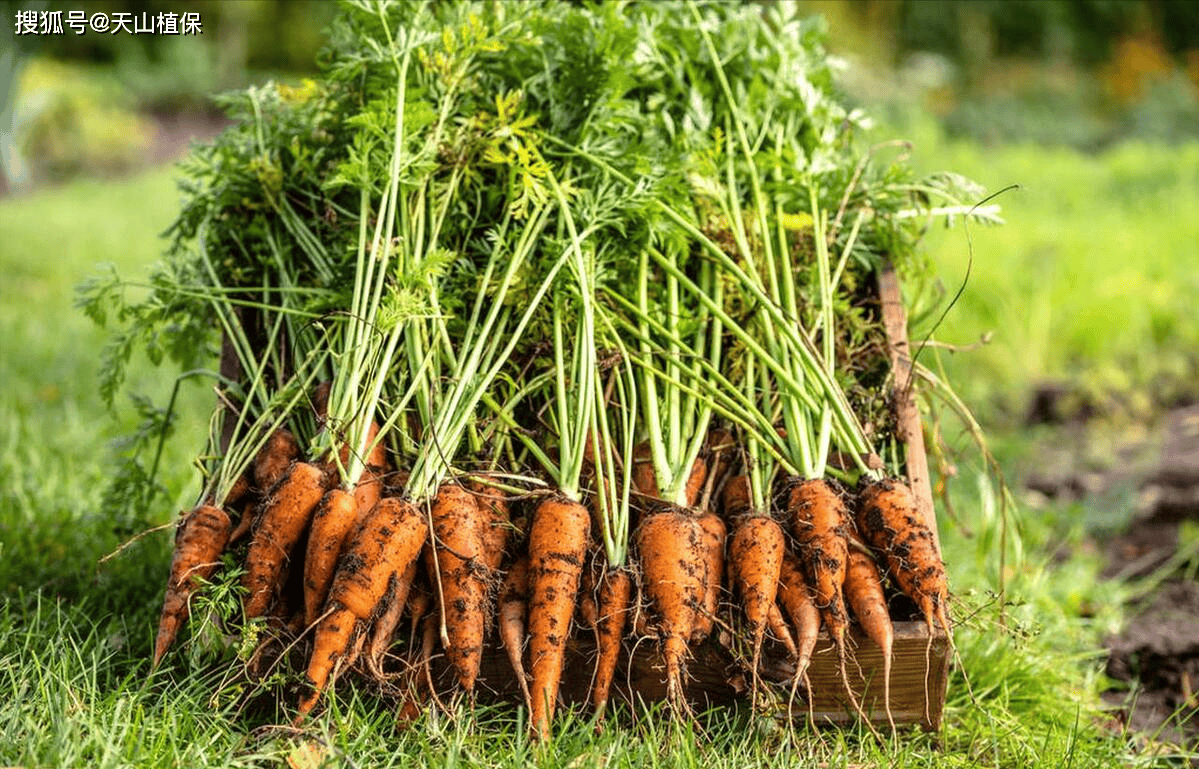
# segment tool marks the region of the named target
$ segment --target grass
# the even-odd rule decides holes
[[[273,709],[243,712],[219,685],[222,668],[187,664],[186,655],[173,654],[159,672],[149,673],[148,658],[171,543],[167,532],[152,533],[103,566],[97,562],[128,536],[133,523],[103,513],[102,494],[118,456],[111,442],[136,424],[137,413],[127,402],[108,414],[94,387],[104,335],[72,308],[72,288],[106,261],[135,278],[159,255],[161,233],[177,209],[170,172],[160,170],[122,181],[85,181],[0,203],[0,267],[6,276],[0,375],[0,608],[0,765],[41,766],[317,766],[321,756],[331,765],[752,767],[781,765],[1030,766],[1165,765],[1174,756],[1131,751],[1123,735],[1100,728],[1098,639],[1118,621],[1121,586],[1097,581],[1098,559],[1084,555],[1059,563],[1048,555],[1084,535],[1064,506],[1009,525],[1003,605],[995,593],[1000,579],[998,506],[976,463],[964,460],[952,492],[966,531],[945,525],[943,539],[962,626],[943,730],[935,735],[907,732],[880,745],[859,729],[791,733],[772,722],[730,709],[707,714],[702,735],[665,718],[641,717],[595,736],[585,716],[563,725],[555,742],[541,749],[526,743],[517,710],[481,708],[471,715],[426,717],[406,730],[366,689],[343,686],[326,711],[299,732],[281,727],[288,715]],[[1027,293],[1038,282],[1027,266],[1002,269],[1001,260],[1036,266],[1037,249],[1054,248],[1056,275],[1089,278],[1091,229],[1162,226],[1127,241],[1148,240],[1153,259],[1143,268],[1163,282],[1183,277],[1178,248],[1195,226],[1184,216],[1163,219],[1124,202],[1125,185],[1098,186],[1102,173],[1081,156],[1048,155],[1039,167],[1056,169],[1057,177],[1035,176],[1034,155],[1018,150],[990,158],[987,176],[970,167],[985,156],[962,147],[942,149],[936,164],[975,173],[990,185],[1040,177],[1056,184],[1089,184],[1095,207],[1089,215],[1081,192],[1064,201],[1053,190],[1007,202],[1010,227],[976,234],[976,272],[965,301],[951,314],[941,338],[965,341],[989,327],[997,332],[993,346],[952,360],[954,381],[975,399],[1001,398],[1046,372],[1068,373],[1071,360],[1109,361],[1093,344],[1102,313],[1082,313],[1065,276],[1046,298]],[[164,523],[193,501],[199,482],[188,463],[201,444],[212,394],[195,384],[186,388],[176,432],[163,461],[165,492],[150,523]],[[1127,183],[1155,186],[1157,200],[1187,200],[1195,153],[1169,164],[1150,147],[1141,150],[1157,162],[1155,177]],[[1055,309],[1038,360],[1009,373],[1005,367],[1022,358],[1017,345],[1039,334],[1022,302],[1043,302]],[[1178,304],[1183,285],[1163,288],[1154,307],[1168,338],[1184,344],[1190,331]],[[132,387],[164,400],[174,379],[141,360],[131,371]],[[962,264],[961,230],[935,241],[934,253],[949,281]],[[1143,325],[1119,340],[1123,351],[1153,363],[1136,342]],[[1131,280],[1135,269],[1112,256],[1105,264]],[[1112,167],[1129,175],[1131,161],[1117,154]],[[1021,451],[1019,442],[999,447],[1007,459]],[[985,388],[973,382],[994,375]]]
[[[967,346],[989,333],[991,342],[980,350],[943,356],[950,378],[966,401],[989,409],[994,422],[1021,417],[1030,389],[1044,382],[1069,383],[1091,405],[1144,419],[1159,405],[1199,396],[1199,325],[1193,322],[1193,298],[1199,290],[1192,254],[1199,232],[1199,143],[1170,146],[1130,142],[1093,156],[1067,149],[1032,146],[993,146],[945,141],[933,126],[916,124],[914,164],[926,170],[953,169],[996,191],[1015,183],[1021,187],[1000,196],[1006,226],[972,230],[973,262],[963,296],[936,334],[939,341]],[[970,249],[964,229],[931,231],[926,247],[946,292],[951,296],[966,278]],[[931,319],[916,333],[922,337],[931,327]]]

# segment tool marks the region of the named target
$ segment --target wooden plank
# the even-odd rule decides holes
[[[892,367],[892,393],[897,426],[896,437],[906,446],[906,467],[909,481],[918,506],[935,536],[939,547],[939,536],[933,501],[922,422],[917,403],[910,348],[907,332],[907,318],[897,275],[891,262],[887,260],[879,271],[878,281],[881,309]]]
[[[924,622],[896,621],[891,690],[891,712],[895,725],[915,725],[931,731],[939,728],[944,707],[949,669],[948,641],[940,630],[931,637]],[[694,707],[703,708],[735,704],[748,698],[749,673],[719,638],[714,637],[690,648],[684,694]],[[858,719],[847,699],[832,641],[823,632],[808,672],[809,690],[801,689],[790,715],[819,725],[852,723]],[[652,639],[635,644],[627,641],[616,673],[612,698],[625,701],[659,702],[667,699],[664,665]],[[887,724],[883,695],[881,650],[854,625],[850,632],[850,648],[854,650],[846,669],[853,694],[875,724]],[[566,705],[587,703],[596,646],[585,633],[569,641],[559,696]],[[480,697],[519,702],[519,690],[505,654],[497,648],[486,649],[478,684]],[[762,676],[780,696],[789,691],[795,667],[778,645],[769,642],[763,651]],[[447,695],[454,690],[454,677],[443,660],[436,666],[439,686]]]

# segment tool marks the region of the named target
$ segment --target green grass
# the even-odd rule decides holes
[[[1000,516],[974,462],[962,460],[954,499],[972,536],[946,523],[942,534],[962,625],[957,637],[961,666],[955,666],[942,733],[905,732],[880,746],[860,729],[791,732],[743,712],[723,710],[707,715],[702,736],[663,717],[643,717],[595,737],[584,715],[561,726],[554,744],[540,749],[526,743],[517,710],[482,708],[472,716],[430,716],[405,730],[397,727],[393,712],[364,689],[343,685],[329,707],[300,732],[281,727],[295,698],[283,698],[283,710],[241,711],[218,685],[223,668],[188,665],[186,655],[172,654],[161,671],[149,673],[148,658],[171,544],[168,532],[152,533],[103,566],[97,562],[128,536],[130,523],[103,514],[100,497],[118,459],[111,442],[137,421],[133,409],[121,402],[114,420],[95,391],[103,334],[73,309],[73,287],[107,261],[135,279],[156,259],[177,204],[169,172],[158,171],[123,181],[88,181],[0,202],[0,267],[6,276],[0,378],[0,617],[0,766],[279,766],[303,740],[319,742],[333,766],[775,766],[779,765],[1070,766],[1147,765],[1170,758],[1130,752],[1122,736],[1098,729],[1099,639],[1119,619],[1120,586],[1097,582],[1098,559],[1082,555],[1058,564],[1047,553],[1082,540],[1077,511],[1062,507],[1012,526],[1007,542],[1005,607],[998,602]],[[1039,167],[1056,168],[1064,181],[1089,181],[1099,214],[1090,217],[1076,192],[1072,206],[1048,192],[1026,213],[1007,200],[1009,228],[976,234],[979,263],[966,301],[952,313],[941,338],[963,341],[989,327],[997,331],[992,348],[953,360],[955,382],[974,397],[993,398],[1088,349],[1091,319],[1060,338],[1080,349],[1066,352],[1046,340],[1040,362],[979,389],[971,379],[1022,357],[1005,334],[1034,336],[1019,296],[1035,280],[1020,269],[1001,270],[1000,259],[1037,261],[1030,255],[1052,244],[1066,260],[1053,269],[1076,275],[1085,264],[1083,223],[1115,229],[1110,219],[1127,207],[1120,184],[1100,188],[1101,173],[1084,158],[1050,155],[1041,163],[1015,150],[987,169],[990,185],[1031,177]],[[189,460],[201,447],[212,395],[203,386],[187,386],[176,435],[163,460],[165,489],[151,523],[165,523],[194,500],[199,484]],[[1171,280],[1170,256],[1156,251],[1177,247],[1193,225],[1183,216],[1162,217],[1147,210],[1117,226],[1159,225],[1151,238],[1155,269]],[[164,401],[174,376],[140,361],[131,370],[131,386]],[[936,252],[949,279],[961,265],[960,229],[939,241]],[[1158,308],[1175,339],[1186,338],[1186,316],[1169,316],[1178,298],[1169,292]],[[1165,175],[1157,183],[1158,202],[1190,195],[1183,182]],[[960,148],[936,160],[969,172],[982,157]],[[1076,310],[1086,304],[1062,284],[1046,299]],[[1195,157],[1157,168],[1188,173]],[[1047,224],[1044,217],[1060,209],[1068,213]],[[1113,257],[1108,266],[1136,272]],[[1127,351],[1141,349],[1130,331]],[[1000,446],[1007,458],[1021,448]]]
[[[1134,142],[1119,145],[1098,155],[1084,155],[1069,149],[1028,146],[983,147],[968,143],[946,143],[934,128],[916,130],[914,163],[925,170],[954,169],[996,191],[1015,183],[1021,187],[998,198],[1007,224],[997,228],[971,228],[973,264],[964,293],[935,335],[942,342],[967,346],[989,333],[992,341],[981,350],[943,355],[952,381],[966,400],[1001,417],[1020,416],[1031,388],[1042,382],[1069,382],[1086,401],[1143,419],[1156,406],[1199,394],[1199,328],[1194,321],[1194,298],[1199,291],[1194,249],[1199,237],[1199,142],[1175,147]],[[952,296],[966,276],[970,250],[965,229],[930,231],[926,247],[946,291]],[[927,323],[916,334],[927,334]]]
[[[149,597],[157,565],[143,556],[117,560],[99,569],[96,560],[133,532],[99,513],[100,495],[114,468],[117,440],[131,429],[137,416],[128,402],[117,402],[115,414],[109,414],[97,395],[96,381],[105,334],[73,308],[74,286],[108,262],[132,277],[141,275],[161,251],[157,236],[171,221],[178,203],[170,173],[159,171],[128,182],[88,181],[0,203],[0,268],[5,276],[5,300],[0,307],[3,349],[0,359],[0,425],[0,497],[3,501],[0,584],[13,588],[42,589],[68,598],[99,597],[114,607],[132,597]],[[185,450],[180,441],[164,463],[171,498],[163,500],[158,522],[168,521],[178,507],[188,504],[191,450]],[[196,386],[187,390],[183,404],[185,439],[200,447],[205,394]],[[152,369],[143,362],[131,376],[130,385],[161,400],[174,384],[170,374]],[[169,546],[169,538],[162,534],[134,550],[147,549],[160,558]]]

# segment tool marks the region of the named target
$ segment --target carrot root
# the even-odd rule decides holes
[[[596,638],[597,654],[595,677],[591,695],[591,703],[601,718],[608,702],[618,662],[632,594],[632,576],[627,570],[621,568],[604,571],[598,586],[597,617],[593,626]]]
[[[319,467],[308,463],[296,462],[277,484],[259,516],[246,558],[246,571],[242,582],[247,592],[244,601],[244,611],[248,619],[264,615],[278,597],[288,560],[294,548],[308,527],[312,514],[325,492],[326,475]]]
[[[222,509],[209,505],[201,505],[187,514],[176,530],[175,544],[153,656],[152,667],[156,667],[176,636],[180,627],[189,614],[189,601],[196,588],[196,579],[207,579],[214,573],[220,556],[228,542],[232,526],[229,517]]]
[[[529,537],[529,582],[528,639],[531,679],[531,731],[537,739],[548,739],[560,683],[565,649],[587,548],[590,520],[588,510],[580,503],[562,498],[545,498],[534,510]]]

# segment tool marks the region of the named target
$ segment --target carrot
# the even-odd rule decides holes
[[[705,482],[707,478],[707,464],[702,458],[697,457],[688,478],[685,488],[685,493],[688,507],[693,507],[698,503],[705,486]]]
[[[317,625],[313,641],[313,648],[306,674],[310,692],[300,700],[298,721],[313,708],[324,690],[335,667],[342,663],[354,632],[360,623],[370,618],[389,589],[399,592],[408,589],[397,583],[408,571],[409,565],[418,558],[427,536],[427,527],[424,516],[413,504],[396,497],[389,497],[381,500],[370,515],[355,529],[341,559],[328,596],[325,613]]]
[[[587,627],[594,629],[599,617],[599,610],[596,596],[598,583],[602,580],[603,567],[597,557],[592,557],[589,561],[589,568],[584,569],[581,578],[579,593],[576,607],[577,615],[577,620]]]
[[[359,508],[354,495],[340,488],[329,491],[324,495],[312,519],[303,568],[304,581],[303,586],[305,625],[312,625],[318,618],[325,601],[343,545],[359,517]]]
[[[743,474],[732,477],[725,485],[720,496],[721,508],[725,517],[730,521],[734,521],[743,516],[749,515],[752,511],[749,476]]]
[[[817,643],[821,624],[820,613],[812,598],[811,592],[798,561],[790,552],[785,552],[781,564],[777,600],[790,619],[796,630],[795,642],[796,650],[796,680],[805,676]]]
[[[223,506],[227,507],[231,507],[242,501],[248,495],[251,490],[251,486],[248,472],[244,472],[238,476],[230,490],[224,499]]]
[[[319,426],[323,426],[327,420],[328,408],[328,402],[331,394],[332,386],[332,381],[325,381],[318,384],[313,390],[311,398],[311,406]]]
[[[708,477],[718,483],[728,471],[732,468],[737,446],[733,433],[726,428],[711,428],[708,433],[706,447],[710,461],[708,471]]]
[[[434,536],[426,552],[426,563],[429,573],[439,579],[443,624],[441,630],[446,655],[454,668],[461,686],[468,693],[472,693],[482,659],[483,644],[488,615],[487,594],[489,571],[482,563],[484,514],[476,503],[475,496],[460,485],[447,483],[439,489],[432,504],[431,514]]]
[[[781,527],[770,517],[762,515],[741,515],[736,520],[728,554],[730,582],[741,596],[743,609],[749,624],[753,642],[752,668],[754,672],[755,688],[761,648],[771,609],[775,604],[786,537]],[[735,483],[746,476],[740,476],[726,485],[724,493],[724,506],[726,510],[740,506],[740,500],[736,498],[743,485]]]
[[[501,589],[498,614],[499,633],[501,644],[506,651],[522,693],[526,706],[531,712],[532,706],[527,677],[523,663],[523,655],[526,632],[526,617],[528,606],[528,579],[529,559],[527,555],[522,555],[509,570]]]
[[[869,724],[850,686],[846,669],[848,617],[843,593],[848,555],[848,513],[839,495],[823,479],[808,479],[795,484],[789,493],[788,506],[793,531],[799,546],[801,568],[813,590],[814,599],[824,625],[837,651],[841,675],[846,693],[855,711]]]
[[[254,518],[254,511],[257,505],[254,495],[250,495],[242,505],[242,511],[230,534],[227,546],[233,544],[250,531]],[[226,501],[226,506],[229,506],[230,502]]]
[[[879,572],[872,557],[856,547],[850,547],[848,555],[845,589],[846,598],[854,614],[865,633],[879,648],[883,656],[883,675],[884,705],[889,724],[895,728],[890,706],[890,682],[894,631],[890,618]]]
[[[724,548],[727,532],[726,525],[715,512],[707,512],[696,519],[703,532],[702,544],[705,573],[704,579],[705,593],[701,604],[695,616],[691,637],[691,642],[700,642],[710,634],[714,624],[719,605],[724,563]]]
[[[631,482],[633,490],[643,496],[659,500],[661,493],[654,472],[650,443],[643,441],[634,448],[633,457],[633,465]]]
[[[288,559],[295,546],[307,528],[313,512],[325,492],[327,475],[317,466],[303,462],[296,462],[279,482],[260,512],[246,558],[246,571],[241,582],[247,593],[244,599],[244,610],[247,618],[263,616],[277,598]]]
[[[607,569],[599,579],[598,592],[597,617],[593,626],[597,645],[597,661],[591,696],[592,704],[601,717],[606,708],[619,657],[632,594],[632,576],[626,568]]]
[[[264,492],[271,489],[283,477],[291,463],[296,460],[300,453],[298,442],[292,433],[284,428],[278,428],[270,436],[254,458],[252,466],[252,472],[255,486]]]
[[[175,544],[154,651],[152,667],[156,667],[176,636],[179,628],[189,615],[189,600],[196,588],[196,579],[207,579],[213,574],[220,556],[226,546],[232,526],[229,517],[222,509],[209,505],[200,505],[187,514],[176,529]]]
[[[414,559],[408,566],[403,575],[397,582],[394,594],[390,595],[385,609],[375,622],[371,635],[371,640],[367,648],[366,664],[369,671],[379,680],[383,680],[385,676],[382,667],[382,660],[392,642],[404,610],[407,606],[409,593],[416,574],[419,559]]]
[[[481,557],[484,565],[493,572],[498,571],[506,549],[511,528],[508,500],[501,492],[477,481],[472,481],[466,485],[475,496],[475,500],[480,510],[484,512],[482,539],[482,552]]]
[[[812,586],[815,601],[830,636],[839,649],[844,649],[848,619],[844,603],[843,592],[848,551],[847,529],[848,523],[846,508],[840,498],[824,480],[812,479],[799,482],[790,491],[787,510],[791,518],[792,530],[799,547],[800,562],[807,582]]]
[[[797,659],[799,654],[796,644],[776,602],[768,607],[766,619],[767,624],[772,632],[784,646],[792,659]]]
[[[536,738],[548,739],[560,683],[564,654],[588,543],[590,518],[587,508],[578,502],[562,497],[547,497],[539,503],[533,513],[529,536],[529,588],[528,639],[531,679],[531,728]]]
[[[357,503],[358,512],[360,516],[367,515],[382,496],[383,486],[382,477],[386,474],[388,462],[387,458],[386,447],[383,441],[378,441],[371,449],[367,457],[364,469],[355,486],[353,493]],[[368,446],[375,442],[380,428],[377,422],[372,422],[368,430],[367,441]]]
[[[931,636],[934,629],[934,620],[949,636],[951,632],[947,615],[948,591],[945,569],[937,548],[935,536],[924,520],[907,485],[892,479],[884,479],[868,485],[862,492],[856,516],[859,531],[868,544],[881,555],[887,572],[899,588],[914,601],[924,616]]]
[[[655,617],[654,623],[666,669],[668,701],[680,712],[689,712],[683,697],[683,671],[688,642],[708,591],[706,581],[708,574],[705,532],[694,515],[677,508],[666,508],[647,516],[634,534],[634,543],[638,553],[642,570],[642,587]]]
[[[859,533],[881,557],[886,572],[897,587],[914,601],[925,619],[929,633],[926,648],[926,669],[931,667],[930,657],[935,623],[940,625],[952,645],[951,627],[947,615],[948,591],[946,574],[938,549],[935,536],[925,521],[907,484],[894,479],[882,479],[866,486],[861,492],[856,517]],[[930,705],[926,686],[926,710]]]

